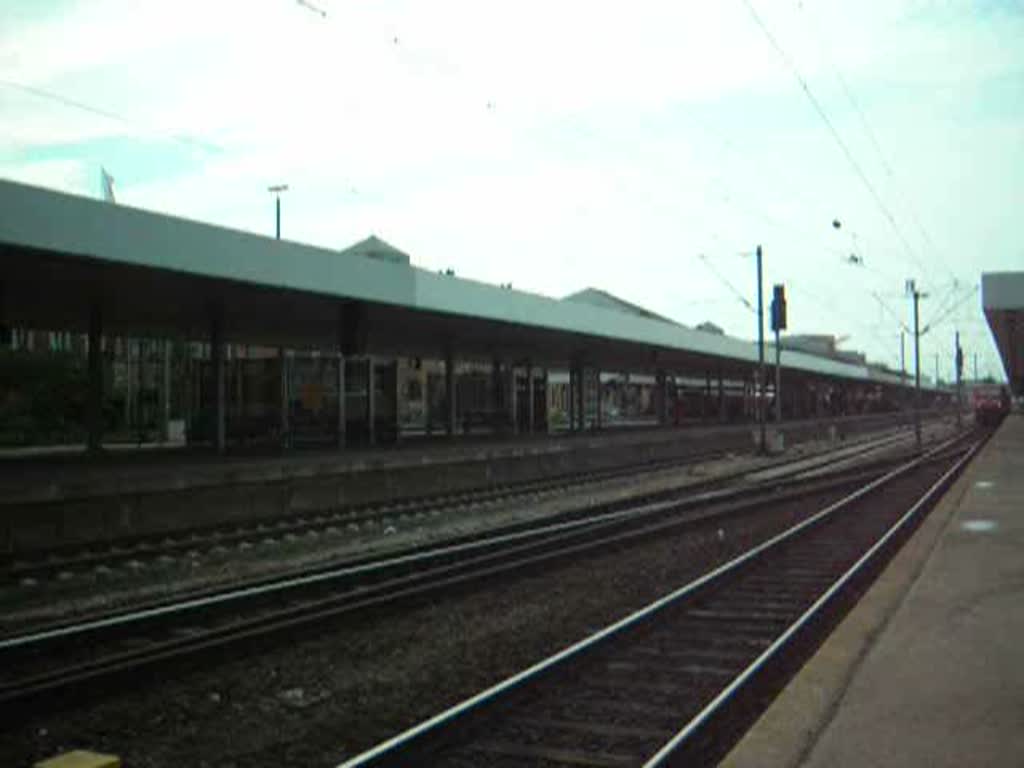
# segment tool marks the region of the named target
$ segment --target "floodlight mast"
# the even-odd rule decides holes
[[[289,189],[287,184],[279,184],[268,186],[268,191],[275,194],[276,202],[276,239],[280,240],[281,234],[281,193],[285,192]]]

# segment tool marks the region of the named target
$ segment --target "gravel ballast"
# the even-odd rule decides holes
[[[635,609],[826,504],[821,495],[767,508],[755,515],[736,518],[594,556],[545,572],[518,576],[411,609],[349,621],[230,662],[168,673],[167,679],[49,716],[37,716],[2,735],[0,763],[20,766],[75,746],[120,754],[130,766],[330,766],[513,673]]]

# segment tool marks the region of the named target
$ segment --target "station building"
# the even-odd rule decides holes
[[[42,348],[80,361],[78,430],[93,448],[110,439],[171,439],[215,446],[383,443],[421,435],[569,431],[642,423],[669,425],[698,420],[728,421],[755,417],[775,400],[772,377],[757,390],[757,345],[723,334],[715,327],[689,328],[592,287],[559,300],[417,268],[407,254],[374,236],[340,252],[283,241],[8,182],[0,182],[0,322],[3,346],[18,354]],[[906,404],[904,377],[854,358],[818,353],[783,343],[781,407],[786,418],[898,408]],[[18,382],[6,382],[6,404],[19,397]]]

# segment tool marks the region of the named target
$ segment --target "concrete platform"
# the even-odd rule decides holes
[[[0,462],[0,557],[60,546],[77,546],[116,539],[293,514],[314,513],[346,505],[456,491],[620,465],[626,462],[675,458],[715,448],[745,452],[754,448],[750,425],[705,424],[701,426],[498,439],[486,438],[407,442],[389,448],[345,450],[299,450],[277,455],[217,455],[186,450],[119,452],[97,456],[29,456]],[[846,436],[896,426],[906,415],[887,414],[820,421],[791,422],[785,425],[788,443],[825,438],[832,429]]]
[[[1011,415],[861,601],[724,761],[727,766],[1013,766],[1024,766],[1024,414]]]

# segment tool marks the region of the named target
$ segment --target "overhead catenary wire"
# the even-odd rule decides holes
[[[900,328],[900,329],[905,331],[909,330],[907,324],[883,299],[877,291],[871,291],[872,295],[883,309],[896,321]]]
[[[818,44],[819,51],[826,61],[840,85],[841,89],[854,110],[891,186],[904,204],[914,224],[920,233],[930,252],[935,254],[944,269],[955,279],[955,275],[920,220],[913,202],[898,183],[893,167],[866,114],[847,79],[836,64],[826,45],[821,45],[822,35],[812,13],[803,2],[797,6],[812,28],[812,34]]]
[[[72,98],[48,89],[0,78],[0,86],[27,94],[40,99],[46,100],[135,128],[150,136],[202,150],[208,153],[223,153],[224,148],[212,142],[190,136],[177,134],[155,128],[137,120],[105,108],[92,105],[78,99]]]
[[[824,107],[813,91],[797,65],[777,40],[756,10],[750,0],[740,0],[746,7],[756,24],[787,67],[800,86],[808,101],[827,129],[834,141],[886,220],[890,225],[908,257],[927,273],[929,269],[914,252],[891,211],[836,128]]]
[[[756,310],[748,299],[718,270],[713,265],[706,255],[702,253],[697,255],[698,257],[719,281],[730,290],[743,306],[747,308],[752,313],[756,314]]]
[[[895,350],[890,351],[892,346],[880,333],[879,329],[863,320],[852,316],[840,310],[836,303],[826,303],[817,292],[804,288],[802,283],[791,280],[786,286],[794,292],[811,300],[825,311],[829,315],[833,314],[838,315],[852,325],[863,329],[872,338],[880,344],[881,350],[889,356],[893,356],[897,354]]]
[[[959,281],[955,280],[947,287],[941,299],[935,303],[935,308],[930,317],[926,319],[925,325],[930,324],[934,319],[943,313],[958,299],[957,292],[960,287]],[[970,290],[972,286],[968,286],[966,290]]]
[[[979,291],[979,285],[974,285],[972,289],[961,296],[959,300],[947,308],[943,314],[926,324],[922,331],[922,335],[937,326],[942,324],[951,314]]]

